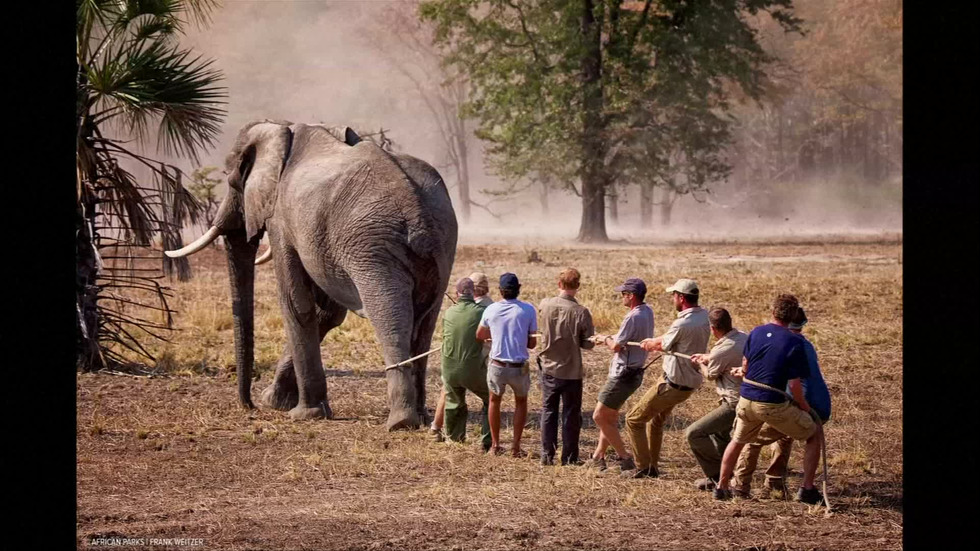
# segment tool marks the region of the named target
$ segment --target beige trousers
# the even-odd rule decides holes
[[[744,447],[739,457],[734,472],[734,479],[738,488],[746,492],[750,490],[752,478],[757,466],[761,451],[764,446],[769,446],[772,454],[770,464],[765,474],[767,487],[771,488],[784,486],[791,452],[793,439],[780,432],[768,424],[764,424],[755,440]]]
[[[638,469],[656,468],[659,462],[663,437],[663,426],[667,418],[676,405],[688,399],[694,391],[682,391],[669,386],[667,382],[663,379],[648,390],[628,413],[626,417],[626,425],[636,464]]]

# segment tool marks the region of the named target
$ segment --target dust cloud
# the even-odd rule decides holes
[[[393,67],[395,57],[373,43],[381,11],[390,8],[394,1],[274,1],[238,0],[225,2],[206,29],[191,28],[181,42],[206,58],[212,58],[224,74],[229,96],[223,131],[216,148],[203,155],[199,165],[221,167],[238,131],[246,122],[264,118],[348,126],[372,132],[383,127],[398,149],[436,165],[445,178],[454,202],[458,201],[455,173],[448,165],[439,128],[412,82]],[[901,177],[873,186],[849,183],[846,177],[786,183],[773,190],[736,189],[731,183],[717,183],[703,203],[686,194],[677,198],[670,213],[670,223],[665,225],[660,205],[654,205],[651,225],[642,229],[640,221],[639,190],[634,186],[621,195],[616,220],[606,208],[609,238],[637,243],[677,240],[718,240],[773,237],[784,238],[842,234],[857,235],[901,234]],[[567,191],[550,190],[545,210],[539,188],[535,186],[502,201],[480,193],[480,189],[500,189],[504,185],[483,167],[482,148],[476,138],[471,138],[469,163],[471,195],[492,212],[474,206],[470,223],[460,225],[460,243],[505,242],[522,245],[543,242],[569,242],[578,234],[582,200]],[[184,160],[173,160],[189,173],[194,167]],[[200,231],[188,228],[185,237],[194,238]]]

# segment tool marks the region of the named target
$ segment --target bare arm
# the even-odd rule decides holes
[[[535,348],[537,344],[537,339],[533,334],[529,334],[527,343],[527,347],[531,349]]]
[[[476,339],[482,342],[488,340],[491,336],[489,328],[485,326],[480,325],[477,330],[476,335]]]
[[[583,318],[579,328],[579,339],[580,347],[586,349],[593,349],[596,343],[591,339],[595,331],[590,312],[585,310]]]
[[[805,398],[801,382],[799,378],[789,380],[789,387],[792,395],[799,406],[804,412],[810,412],[810,407]]]
[[[741,367],[732,368],[730,372],[732,376],[740,378],[744,377],[747,371],[748,362],[747,358],[743,357],[742,363]]]

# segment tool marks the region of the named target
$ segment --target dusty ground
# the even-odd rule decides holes
[[[223,255],[210,250],[192,258],[196,279],[176,286],[174,302],[180,312],[173,344],[154,348],[161,359],[153,378],[97,373],[77,376],[77,546],[88,549],[93,538],[183,538],[203,549],[897,549],[902,547],[902,310],[901,247],[898,243],[807,245],[724,244],[594,249],[579,247],[536,249],[541,262],[528,263],[531,247],[465,246],[458,251],[454,278],[479,268],[494,278],[506,270],[518,273],[524,284],[524,297],[534,303],[554,292],[554,276],[567,264],[583,272],[581,302],[592,309],[600,332],[614,332],[624,312],[611,287],[635,274],[647,280],[659,335],[673,318],[667,296],[656,291],[682,276],[700,280],[704,306],[723,305],[733,313],[736,326],[746,330],[766,320],[768,301],[779,291],[795,292],[812,319],[805,332],[815,344],[835,403],[832,422],[827,426],[832,514],[798,503],[752,499],[720,503],[691,487],[700,470],[683,439],[683,428],[716,405],[713,390],[708,384],[677,409],[665,437],[661,479],[628,481],[576,467],[540,467],[533,456],[522,460],[482,455],[473,432],[467,445],[435,444],[424,431],[385,433],[384,380],[379,377],[382,362],[369,324],[354,315],[327,337],[322,347],[331,401],[337,420],[295,423],[275,410],[242,411],[236,403],[230,312]],[[258,273],[256,316],[257,393],[265,386],[284,341],[271,268]],[[589,416],[606,373],[609,352],[588,351],[584,406]],[[525,449],[536,452],[540,443],[536,420],[541,392],[534,386]],[[433,408],[438,392],[438,358],[435,354],[429,368],[429,405]],[[590,422],[583,431],[583,450],[594,448],[597,432]],[[800,447],[794,449],[792,489],[799,485]],[[640,392],[645,391],[660,372],[656,363]]]

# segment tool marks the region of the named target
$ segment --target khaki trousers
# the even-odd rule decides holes
[[[676,405],[686,400],[693,394],[694,390],[682,391],[669,386],[663,379],[648,390],[628,413],[626,417],[627,432],[635,458],[635,462],[638,469],[656,468],[659,462],[663,437],[663,426],[667,417]]]
[[[753,475],[756,469],[761,451],[764,446],[770,446],[772,456],[769,467],[765,474],[767,487],[780,489],[784,486],[790,457],[793,439],[780,432],[770,425],[765,423],[754,441],[743,448],[734,471],[734,477],[737,487],[743,491],[749,491]]]

